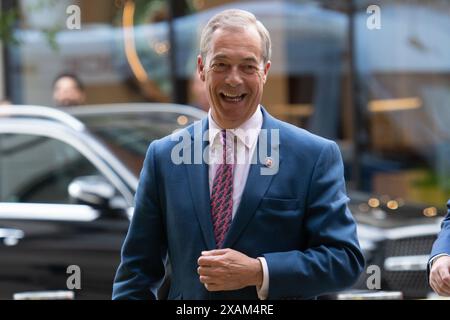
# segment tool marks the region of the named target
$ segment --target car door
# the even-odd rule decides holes
[[[51,291],[73,289],[77,299],[110,299],[113,277],[120,258],[120,248],[127,231],[129,221],[126,215],[106,215],[91,207],[73,203],[68,192],[69,184],[76,178],[82,176],[102,176],[108,180],[108,175],[93,162],[93,152],[86,158],[86,151],[77,149],[73,144],[55,134],[55,130],[47,130],[48,134],[31,134],[28,126],[28,133],[20,133],[16,129],[14,133],[0,132],[0,299],[13,299],[13,294],[26,291]],[[75,278],[67,278],[80,275],[79,283]],[[71,271],[70,266],[75,266],[77,272]],[[121,195],[117,190],[117,196],[120,201]],[[71,288],[79,284],[81,288]]]

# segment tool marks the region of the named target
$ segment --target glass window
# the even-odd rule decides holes
[[[172,133],[176,130],[182,128],[198,119],[195,117],[179,113],[167,112],[156,112],[112,114],[84,114],[76,115],[76,117],[82,121],[94,135],[105,143],[114,154],[134,172],[136,176],[139,176],[147,149],[150,143],[154,140],[159,139]]]
[[[77,177],[91,175],[100,175],[96,168],[78,151],[70,145],[55,139],[41,136],[18,134],[1,134],[0,139],[0,201],[6,202],[51,203],[61,204],[70,203],[68,192],[68,185]]]
[[[216,12],[233,7],[251,11],[268,28],[272,39],[272,63],[262,102],[265,108],[276,117],[338,142],[343,155],[349,190],[363,191],[367,196],[374,196],[401,204],[405,202],[423,207],[434,206],[443,212],[450,193],[450,133],[448,124],[450,119],[450,2],[446,0],[413,1],[407,0],[266,0],[254,1],[216,0],[200,1],[194,0],[166,1],[160,0],[96,1],[80,0],[84,12],[90,12],[79,31],[68,30],[64,24],[53,34],[33,23],[32,16],[43,17],[39,10],[29,11],[31,16],[23,15],[21,23],[15,24],[12,34],[19,41],[6,43],[6,78],[13,102],[51,105],[51,79],[62,70],[69,70],[79,75],[87,87],[87,104],[142,101],[187,103],[206,110],[210,107],[205,96],[204,83],[198,81],[196,63],[201,29]],[[128,161],[124,152],[120,156],[137,174],[140,164],[135,155],[144,151],[147,143],[135,141],[138,131],[153,138],[153,133],[140,129],[132,133],[134,143],[125,142],[131,135],[122,123],[114,133],[101,124],[93,130],[109,144],[121,145],[120,150],[135,154]],[[374,13],[366,11],[372,4],[379,7],[379,26],[370,27]],[[56,51],[49,43],[58,45]]]
[[[356,30],[356,49],[360,105],[364,115],[364,121],[360,124],[361,135],[367,137],[361,155],[364,189],[374,194],[383,195],[399,203],[407,202],[444,208],[450,194],[450,124],[450,24],[450,2],[435,0],[425,2],[398,0],[396,1],[379,1],[382,17],[380,30],[371,30],[361,27]],[[356,24],[363,26],[366,18],[361,15],[356,17]]]

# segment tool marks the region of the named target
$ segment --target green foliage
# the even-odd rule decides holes
[[[6,45],[21,45],[20,41],[15,37],[14,32],[15,25],[20,21],[20,14],[18,9],[9,9],[4,11],[0,11],[0,40]],[[49,46],[55,51],[59,50],[56,38],[57,33],[63,29],[58,26],[54,26],[54,27],[42,30],[41,30],[47,40]],[[59,0],[41,0],[31,5],[26,5],[25,10],[34,12],[46,9],[55,5]]]
[[[43,30],[43,31],[49,45],[54,51],[59,51],[59,47],[57,42],[56,40],[56,36],[59,31],[61,31],[61,28],[57,27],[54,28],[45,30]]]
[[[136,2],[135,23],[138,24],[147,23],[148,21],[155,13],[164,11],[169,12],[169,6],[168,1],[158,0],[154,0],[150,1],[146,0],[137,0]]]
[[[43,10],[47,8],[55,6],[58,2],[58,0],[39,0],[32,4],[28,4],[24,9],[28,11],[38,11]]]
[[[18,45],[19,41],[15,38],[11,31],[13,30],[13,27],[15,23],[18,19],[19,15],[17,10],[7,10],[5,11],[0,11],[0,40],[5,44],[11,44]]]

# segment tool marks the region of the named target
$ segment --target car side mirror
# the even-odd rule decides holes
[[[69,184],[68,191],[70,197],[75,203],[80,204],[88,205],[97,209],[103,212],[112,210],[111,202],[115,194],[115,188],[101,176],[83,176],[75,179]]]

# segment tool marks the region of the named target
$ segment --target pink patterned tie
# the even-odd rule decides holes
[[[230,226],[232,218],[233,200],[233,164],[227,161],[227,149],[226,130],[221,130],[221,139],[223,147],[223,159],[222,163],[218,165],[216,173],[214,178],[211,195],[211,209],[215,239],[216,239],[217,248],[221,248],[226,235]]]

